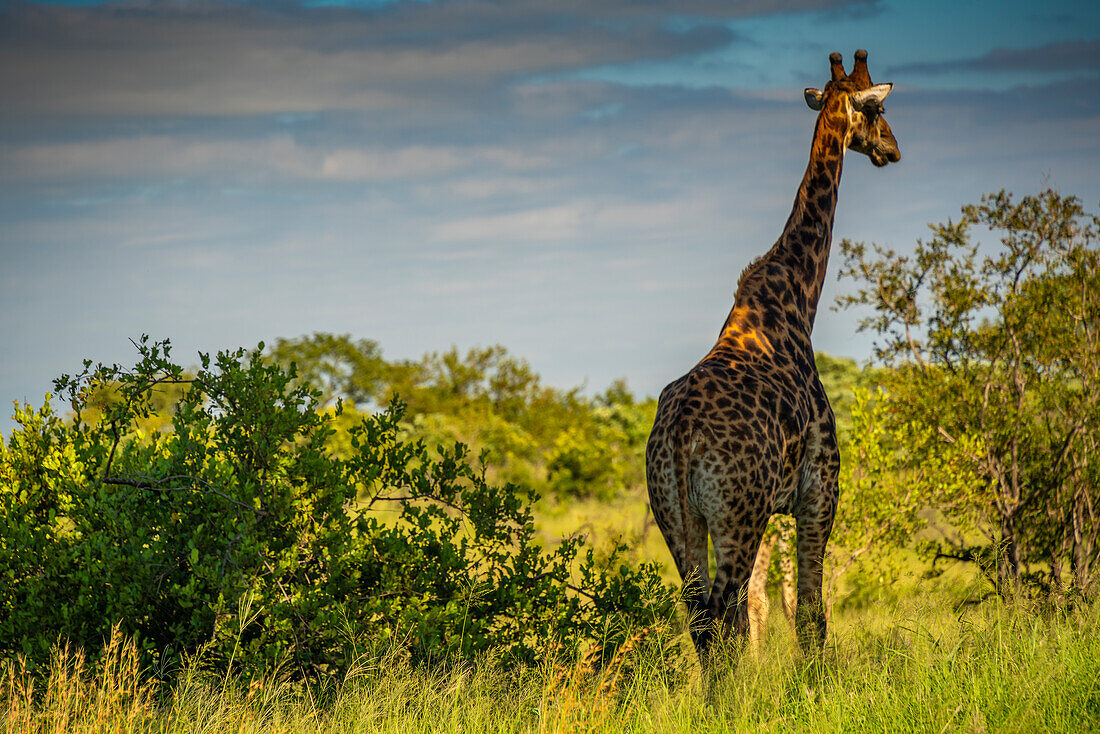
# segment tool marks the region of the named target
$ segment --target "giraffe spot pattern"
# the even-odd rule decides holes
[[[739,280],[733,306],[711,351],[687,373],[663,389],[646,450],[646,477],[652,511],[687,588],[687,604],[701,621],[691,628],[696,646],[704,655],[717,625],[743,633],[748,627],[745,593],[768,519],[776,512],[795,516],[798,554],[798,637],[804,647],[823,644],[826,628],[821,592],[823,560],[837,505],[840,461],[834,417],[816,368],[810,337],[828,262],[833,218],[844,151],[849,148],[868,155],[876,166],[899,159],[895,138],[881,115],[866,115],[852,106],[851,93],[872,87],[864,52],[858,52],[851,77],[846,77],[838,54],[831,57],[833,77],[819,97],[809,95],[820,107],[807,169],[783,234],[770,250],[747,267]],[[708,535],[715,549],[716,571],[713,583],[709,581]]]

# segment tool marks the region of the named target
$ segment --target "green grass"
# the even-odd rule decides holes
[[[548,661],[537,667],[508,670],[489,658],[465,666],[434,670],[411,668],[398,652],[365,665],[323,694],[276,681],[223,680],[192,666],[168,695],[159,697],[142,680],[133,651],[116,638],[105,671],[88,671],[78,653],[58,653],[50,680],[35,692],[17,666],[8,665],[0,678],[2,731],[141,732],[620,732],[738,731],[973,732],[1090,731],[1100,727],[1100,604],[1069,612],[989,601],[957,613],[942,595],[911,596],[894,605],[880,604],[835,616],[825,654],[809,660],[796,651],[782,615],[773,615],[765,647],[704,675],[687,649],[656,655],[630,650],[599,671],[588,658]]]
[[[882,579],[864,569],[851,572],[833,588],[829,640],[824,654],[809,660],[799,652],[775,598],[763,648],[726,661],[710,674],[701,672],[685,635],[665,654],[632,649],[599,670],[589,658],[550,660],[535,668],[507,669],[489,656],[466,666],[434,669],[413,668],[397,650],[381,659],[367,659],[340,684],[318,692],[273,679],[224,679],[205,672],[200,660],[184,671],[171,691],[158,691],[144,681],[135,652],[119,639],[112,640],[103,670],[89,670],[78,652],[58,652],[49,680],[37,684],[14,664],[0,670],[0,732],[473,732],[922,732],[1080,732],[1100,729],[1100,604],[1063,611],[1028,603],[1006,604],[997,599],[965,604],[982,596],[982,585],[970,568],[952,567],[936,579],[924,579],[925,562],[901,551],[891,558],[892,572]],[[662,537],[649,518],[643,494],[635,492],[610,501],[543,501],[537,508],[539,530],[546,545],[579,528],[599,550],[619,537],[629,543],[635,561],[652,560],[664,565],[668,582],[676,582]]]

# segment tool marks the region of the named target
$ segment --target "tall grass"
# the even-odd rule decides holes
[[[734,655],[710,673],[701,672],[689,649],[658,654],[644,646],[627,650],[601,667],[591,654],[510,670],[493,659],[435,670],[411,667],[397,651],[365,663],[337,687],[320,693],[277,681],[228,680],[203,674],[200,664],[186,670],[170,694],[158,696],[142,678],[134,648],[113,637],[101,669],[89,670],[78,651],[58,650],[48,681],[38,690],[18,663],[7,663],[0,678],[4,698],[0,714],[5,732],[558,732],[801,731],[976,732],[1087,731],[1100,729],[1100,604],[1075,610],[1040,609],[992,601],[956,613],[941,599],[909,599],[901,605],[844,613],[835,618],[826,653],[809,659],[798,653],[780,615],[774,615],[765,646],[757,654]]]
[[[23,659],[5,661],[0,671],[0,693],[3,697],[2,724],[7,732],[69,732],[108,733],[145,731],[149,723],[157,720],[159,714],[154,701],[152,685],[143,676],[139,664],[139,654],[134,644],[123,640],[116,626],[97,670],[89,669],[83,651],[66,646],[55,649],[48,675],[40,690],[36,690],[36,678],[29,673]]]

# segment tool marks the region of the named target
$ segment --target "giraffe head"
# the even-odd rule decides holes
[[[868,156],[875,166],[884,166],[900,159],[900,152],[895,138],[883,115],[885,110],[883,102],[892,90],[892,83],[873,85],[867,67],[867,52],[861,49],[855,52],[855,62],[850,75],[844,72],[841,55],[835,52],[830,55],[831,73],[832,77],[823,90],[808,88],[804,92],[807,105],[812,109],[833,119],[840,117],[840,124],[846,124],[848,148]]]

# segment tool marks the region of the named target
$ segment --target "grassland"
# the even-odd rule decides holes
[[[17,665],[7,664],[0,676],[0,732],[572,732],[872,732],[1080,732],[1100,729],[1100,605],[978,601],[974,579],[959,571],[928,580],[913,570],[853,603],[833,604],[829,642],[823,655],[808,659],[797,650],[784,616],[773,613],[764,646],[757,652],[732,653],[712,672],[702,672],[684,636],[660,652],[639,646],[600,667],[589,657],[548,660],[537,666],[510,670],[491,657],[457,667],[426,669],[411,667],[398,651],[367,659],[343,681],[323,689],[297,687],[277,679],[224,679],[205,672],[200,658],[183,672],[174,688],[160,691],[148,683],[125,639],[111,641],[107,666],[89,670],[78,651],[58,651],[49,681],[36,684]],[[663,542],[655,528],[646,528],[644,501],[637,495],[611,504],[575,502],[540,507],[547,543],[571,527],[589,534],[598,547],[618,535],[630,544],[639,560],[665,560]],[[853,599],[851,582],[835,595]]]
[[[827,652],[811,660],[797,653],[781,618],[773,615],[768,642],[759,655],[746,654],[726,662],[713,674],[701,673],[692,655],[674,651],[659,657],[628,652],[599,671],[588,659],[548,661],[538,667],[509,671],[488,658],[475,665],[436,670],[412,669],[396,653],[368,664],[328,691],[306,691],[275,680],[243,682],[204,675],[200,664],[186,672],[173,692],[160,696],[142,681],[131,651],[116,639],[109,666],[96,673],[85,669],[78,654],[59,654],[46,689],[35,696],[17,667],[8,666],[3,675],[2,730],[9,732],[642,732],[718,731],[903,732],[1078,732],[1094,730],[1100,721],[1100,607],[1043,612],[1023,606],[991,601],[955,612],[939,598],[911,597],[901,605],[872,607],[835,617]]]

